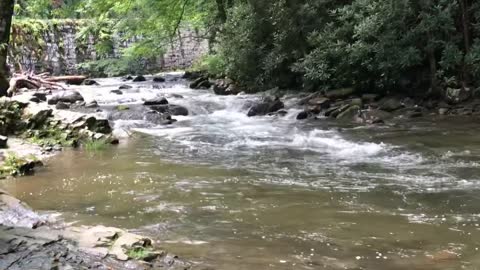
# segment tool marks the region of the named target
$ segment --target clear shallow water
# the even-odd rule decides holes
[[[0,185],[40,210],[61,212],[66,221],[84,224],[102,224],[127,228],[157,238],[167,248],[184,257],[215,269],[455,269],[480,269],[480,143],[478,119],[430,119],[396,123],[387,127],[358,127],[322,120],[303,122],[294,120],[298,109],[294,98],[287,98],[287,117],[245,117],[249,106],[258,96],[218,97],[207,91],[196,91],[185,88],[182,81],[159,84],[154,89],[151,83],[138,84],[120,96],[108,93],[119,85],[117,80],[100,81],[104,87],[81,89],[87,100],[93,98],[103,105],[131,104],[132,110],[121,117],[114,116],[116,132],[119,136],[134,134],[118,147],[94,154],[68,150],[52,159],[46,168],[33,177],[4,181]],[[191,117],[179,117],[174,125],[161,127],[136,115],[136,104],[157,95],[166,95],[170,103],[186,106],[192,113]],[[183,98],[170,96],[179,93]]]

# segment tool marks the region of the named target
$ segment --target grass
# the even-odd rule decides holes
[[[108,144],[106,140],[89,140],[84,143],[84,149],[89,152],[95,152],[107,150]]]
[[[125,111],[131,109],[126,105],[118,105],[117,107],[116,105],[116,110],[121,111]]]

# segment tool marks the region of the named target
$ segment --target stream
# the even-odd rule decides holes
[[[50,159],[46,167],[33,176],[0,182],[0,186],[38,210],[61,214],[61,219],[78,224],[116,226],[153,237],[161,242],[162,246],[184,258],[208,267],[199,269],[245,270],[258,269],[345,269],[394,270],[431,269],[480,269],[480,118],[441,118],[437,117],[398,121],[384,126],[360,126],[324,119],[301,121],[295,119],[301,108],[296,105],[299,100],[295,95],[285,97],[287,116],[246,117],[249,106],[262,97],[257,95],[217,96],[208,90],[191,90],[178,74],[168,74],[166,83],[127,83],[135,87],[119,95],[109,92],[124,83],[117,78],[99,79],[100,86],[82,86],[81,93],[88,100],[95,99],[113,121],[116,136],[121,137],[122,144],[103,151],[90,153],[79,150],[67,150]],[[189,108],[190,115],[173,117],[179,121],[165,127],[144,118],[142,100],[164,95],[170,103]],[[131,106],[130,110],[114,113],[117,104]]]

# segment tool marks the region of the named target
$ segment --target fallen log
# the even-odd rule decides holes
[[[9,85],[9,89],[7,91],[7,95],[11,96],[16,93],[18,89],[24,88],[31,89],[38,89],[42,87],[49,89],[60,89],[65,90],[65,88],[61,85],[56,82],[46,80],[49,78],[43,78],[38,76],[30,75],[19,74],[15,74],[10,81]]]
[[[87,78],[86,76],[78,75],[72,75],[70,76],[65,76],[49,77],[45,78],[46,81],[53,82],[64,82],[68,84],[75,85],[81,85]]]

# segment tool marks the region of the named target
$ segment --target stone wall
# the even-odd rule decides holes
[[[53,26],[46,26],[42,22],[42,29],[34,39],[29,37],[29,31],[23,31],[22,27],[27,26],[20,24],[14,26],[15,34],[22,37],[13,40],[10,50],[9,63],[13,69],[32,70],[36,72],[49,72],[56,75],[65,74],[74,74],[78,73],[77,64],[94,60],[97,60],[97,53],[95,49],[96,42],[95,37],[91,36],[83,40],[79,40],[77,36],[80,26],[72,21],[66,21],[62,23],[57,23]],[[168,46],[165,54],[159,56],[157,59],[151,60],[147,64],[149,68],[156,70],[168,70],[183,69],[191,66],[193,62],[203,55],[208,51],[208,41],[204,38],[196,31],[185,29],[180,32]],[[121,51],[132,44],[136,40],[125,41],[118,37],[112,39],[113,47],[112,58],[117,58],[121,56]],[[39,43],[37,39],[41,39]]]

